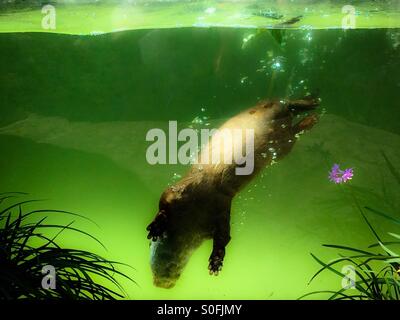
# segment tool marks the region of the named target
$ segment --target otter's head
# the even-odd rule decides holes
[[[165,237],[152,242],[150,246],[151,250],[151,255],[150,262],[153,275],[153,281],[155,286],[165,288],[172,288],[180,276],[192,253],[201,243],[203,239],[199,237],[195,239],[192,237],[186,237],[183,235],[176,234],[172,235],[168,233]]]
[[[153,277],[154,285],[165,288],[172,288],[180,276],[190,257],[193,252],[202,242],[204,238],[200,225],[197,220],[201,209],[193,205],[193,196],[191,200],[177,187],[172,187],[166,190],[161,197],[159,205],[159,211],[153,223],[160,230],[159,235],[152,240],[150,245],[151,251],[150,261]]]

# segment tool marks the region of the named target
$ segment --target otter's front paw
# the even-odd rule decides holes
[[[220,251],[218,252],[212,253],[209,259],[209,267],[208,265],[209,273],[210,275],[214,275],[217,276],[221,270],[223,265],[224,252]]]
[[[166,230],[167,226],[167,221],[168,219],[166,214],[164,210],[160,210],[162,211],[158,212],[152,223],[150,223],[146,229],[146,230],[150,232],[148,233],[147,238],[152,240],[155,241],[159,238],[161,238]]]

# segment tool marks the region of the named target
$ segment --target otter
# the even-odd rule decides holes
[[[237,165],[233,163],[229,164],[220,163],[200,164],[193,164],[187,175],[175,184],[169,187],[162,193],[159,203],[159,210],[154,219],[147,227],[148,234],[147,238],[151,240],[150,248],[151,252],[151,258],[150,262],[153,274],[154,285],[163,288],[172,288],[176,282],[194,250],[206,239],[213,239],[213,247],[209,260],[208,268],[211,275],[217,275],[221,271],[225,254],[225,248],[230,240],[230,224],[231,202],[234,197],[261,169],[282,158],[290,152],[299,134],[311,129],[318,121],[318,115],[313,111],[319,104],[319,99],[308,97],[298,100],[267,100],[260,102],[255,106],[231,118],[223,124],[219,130],[237,128],[244,130],[249,129],[254,129],[254,169],[252,173],[247,175],[237,175],[235,170]],[[207,145],[199,151],[199,155],[209,152],[221,152],[212,147],[219,138],[213,135]],[[310,113],[305,115],[297,123],[293,123],[293,119],[306,112]]]

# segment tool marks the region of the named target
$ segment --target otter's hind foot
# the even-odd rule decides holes
[[[167,226],[167,222],[168,220],[165,210],[160,210],[162,211],[158,212],[152,223],[150,223],[146,229],[146,230],[150,232],[148,233],[147,238],[152,240],[155,241],[159,238],[162,238],[163,235],[166,230]]]
[[[318,121],[318,115],[314,114],[312,114],[304,118],[299,122],[293,126],[292,131],[293,129],[293,134],[297,134],[302,132],[303,131],[307,131],[311,129]]]
[[[302,99],[298,100],[288,100],[287,105],[288,109],[296,115],[305,112],[313,110],[317,107],[319,106],[320,100],[319,98],[314,98],[310,96],[307,96]]]

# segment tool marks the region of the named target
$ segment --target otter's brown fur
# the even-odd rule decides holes
[[[162,287],[172,287],[186,264],[191,252],[199,246],[203,240],[211,238],[213,242],[213,248],[209,261],[209,268],[210,274],[216,274],[221,270],[226,246],[230,240],[230,208],[233,197],[263,168],[280,159],[289,153],[295,142],[298,134],[311,128],[317,121],[317,116],[313,114],[308,115],[297,123],[293,124],[293,118],[300,113],[314,109],[318,104],[318,100],[306,98],[302,100],[288,101],[264,101],[228,120],[218,129],[254,129],[254,171],[248,175],[236,175],[237,164],[212,163],[206,164],[194,164],[188,174],[174,185],[166,189],[161,196],[159,204],[159,211],[153,221],[148,227],[148,238],[153,240],[152,249],[152,266],[155,284]],[[202,150],[199,156],[205,153],[221,152],[212,148],[218,138],[214,135],[208,144]],[[241,143],[245,147],[246,140]]]

